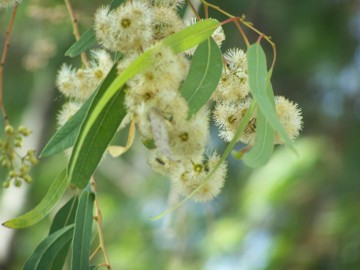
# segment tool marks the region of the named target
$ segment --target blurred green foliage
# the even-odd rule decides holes
[[[270,163],[260,170],[252,171],[233,159],[229,160],[230,173],[221,196],[213,202],[205,205],[189,203],[174,213],[158,221],[148,219],[166,208],[169,181],[151,172],[144,159],[144,147],[137,142],[133,150],[120,159],[105,158],[97,172],[98,194],[104,220],[105,239],[113,269],[243,269],[247,270],[268,269],[360,269],[360,175],[359,164],[360,142],[360,57],[360,7],[357,1],[344,0],[264,1],[220,1],[210,1],[237,15],[243,14],[259,29],[270,36],[277,45],[278,56],[273,78],[275,94],[283,94],[298,102],[303,111],[305,126],[301,138],[296,145],[299,157],[283,147],[278,147]],[[80,66],[80,59],[64,58],[64,53],[73,41],[71,24],[62,1],[47,1],[34,0],[24,2],[19,8],[5,70],[4,85],[4,99],[13,125],[22,123],[34,130],[34,136],[40,136],[39,144],[31,147],[41,148],[55,131],[55,116],[63,101],[53,86],[56,72],[63,61]],[[37,245],[48,233],[51,217],[38,225],[15,233],[8,258],[0,263],[0,269],[18,270]],[[27,193],[26,211],[40,201],[56,174],[65,166],[66,158],[60,155],[42,161],[33,171],[34,182]],[[74,3],[82,32],[91,26],[92,15],[100,3],[81,0]],[[36,49],[41,49],[39,43],[43,39],[55,49],[45,60],[36,58]],[[238,34],[227,32],[227,40],[222,49],[245,45]],[[0,40],[2,45],[11,12],[2,10],[0,14]],[[42,108],[42,118],[28,119],[33,107]],[[25,60],[34,55],[35,62],[44,64],[31,69]],[[45,124],[45,130],[36,131],[38,120]],[[214,143],[219,149],[224,146],[214,137]],[[235,26],[226,26],[224,31],[235,31]],[[223,18],[214,12],[210,12],[211,17]],[[258,38],[247,31],[254,41]],[[271,57],[271,48],[267,47],[267,52]],[[102,262],[101,255],[95,259]],[[124,140],[120,134],[119,141]]]

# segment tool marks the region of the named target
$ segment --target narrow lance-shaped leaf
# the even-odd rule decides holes
[[[208,19],[197,23],[183,30],[168,37],[141,55],[134,61],[118,76],[104,93],[99,92],[96,96],[82,125],[71,156],[68,168],[68,176],[72,184],[80,188],[84,188],[95,170],[102,156],[122,119],[125,115],[125,110],[123,107],[123,94],[119,95],[119,91],[127,81],[137,74],[142,72],[151,66],[154,56],[160,46],[167,45],[176,53],[186,50],[197,45],[209,37],[219,24],[216,20]]]
[[[274,131],[272,127],[266,119],[262,112],[258,109],[256,119],[256,135],[255,144],[253,148],[243,156],[243,160],[247,166],[255,168],[265,165],[269,160],[272,154],[274,146]]]
[[[66,175],[66,170],[63,170],[56,178],[51,185],[47,193],[43,198],[41,202],[34,208],[30,211],[25,214],[18,217],[5,222],[3,225],[9,228],[17,229],[24,228],[31,226],[37,223],[47,216],[48,214],[53,208],[60,199],[64,193],[68,185]]]
[[[75,57],[79,55],[83,52],[95,46],[97,43],[94,30],[90,28],[82,35],[78,41],[77,41],[66,51],[65,56]],[[115,8],[119,6],[120,4],[124,2],[124,0],[113,0],[110,5],[110,10]]]
[[[74,196],[62,207],[60,209],[55,216],[53,220],[52,224],[50,228],[49,235],[62,228],[74,223],[76,211],[78,203],[78,196]],[[49,270],[61,270],[63,269],[70,245],[70,241],[66,244],[65,244],[54,259]]]
[[[71,241],[73,235],[74,225],[70,225],[57,231],[50,235],[40,243],[33,253],[26,262],[22,270],[40,270],[49,269],[54,259],[64,246]]]
[[[260,45],[257,43],[250,46],[247,52],[248,72],[250,89],[251,93],[257,104],[259,110],[262,112],[266,119],[270,124],[279,134],[284,140],[287,146],[296,152],[294,148],[293,143],[283,128],[276,115],[273,104],[274,100],[270,98],[268,94],[264,94],[263,89],[266,89],[267,82],[267,70],[265,53],[263,51]]]
[[[74,233],[73,241],[72,246],[72,269],[81,270],[89,270],[89,264],[90,248],[92,228],[93,218],[93,207],[95,198],[95,194],[90,189],[89,184],[87,188],[83,191],[81,195],[76,213]]]
[[[90,28],[81,36],[79,40],[74,43],[65,53],[65,56],[73,57],[77,56],[83,52],[87,50],[96,46],[97,42],[94,30],[91,28]]]
[[[116,66],[114,65],[106,77],[95,92],[90,96],[76,113],[76,114],[67,121],[51,138],[42,151],[40,155],[41,158],[53,155],[59,153],[72,146],[73,146],[79,133],[80,127],[93,100],[97,92],[102,92],[106,90],[115,78],[117,74],[116,70]]]
[[[256,126],[256,135],[255,144],[253,148],[248,152],[244,155],[243,159],[247,166],[255,168],[265,165],[271,157],[274,147],[275,131],[261,111],[257,109]],[[266,89],[261,90],[264,92],[261,94],[267,96],[272,105],[272,106],[275,111],[274,95],[272,87],[270,80],[272,73],[272,68],[267,75],[266,82]]]
[[[189,118],[193,115],[208,101],[218,84],[221,76],[223,64],[221,51],[213,39],[210,38],[198,46],[192,58],[191,66],[187,77],[180,88],[180,92],[187,101],[189,105]]]

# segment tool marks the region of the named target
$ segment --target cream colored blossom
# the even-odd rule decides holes
[[[205,179],[208,175],[215,167],[220,159],[219,155],[213,153],[207,160],[203,162],[199,161],[188,161],[178,165],[176,169],[172,172],[171,176],[171,180],[176,189],[181,195],[185,196],[189,196],[192,192],[198,188],[203,184]],[[225,179],[227,171],[227,165],[224,161],[217,169],[215,172],[205,183],[192,198],[195,201],[201,202],[205,202],[211,200],[217,196],[220,192],[224,184]]]
[[[9,8],[13,7],[18,4],[22,2],[22,0],[0,0],[0,8]]]
[[[245,100],[240,102],[234,102],[230,101],[217,103],[213,112],[213,116],[215,123],[219,128],[219,136],[229,143],[232,140],[235,134],[240,123],[251,104],[251,99],[249,98]],[[250,145],[254,144],[255,140],[256,115],[254,114],[247,125],[244,131],[239,138],[239,141]]]
[[[276,113],[278,118],[284,129],[291,140],[293,140],[298,136],[303,124],[301,111],[296,103],[294,103],[282,96],[275,96]],[[275,144],[284,144],[284,141],[276,131],[275,136]]]
[[[101,45],[110,50],[125,53],[141,52],[150,45],[152,38],[153,10],[146,3],[138,1],[132,1],[121,5],[117,8],[110,11],[108,7],[103,7],[98,10],[95,15],[95,23],[94,25],[96,36]]]

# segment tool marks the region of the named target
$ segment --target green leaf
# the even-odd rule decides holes
[[[74,234],[72,246],[72,269],[81,270],[89,270],[89,264],[91,236],[92,231],[93,215],[93,207],[95,198],[95,194],[91,190],[88,184],[88,188],[83,191],[79,201],[79,204],[76,213]]]
[[[248,72],[250,89],[251,93],[257,104],[258,108],[265,117],[268,122],[269,122],[273,129],[275,129],[284,140],[287,146],[291,148],[295,153],[296,151],[291,140],[286,133],[278,119],[273,105],[275,99],[271,99],[268,93],[264,94],[264,90],[269,82],[266,63],[266,59],[265,54],[260,44],[257,43],[250,46],[247,52]]]
[[[116,65],[114,65],[106,77],[95,92],[89,97],[76,114],[67,121],[52,137],[46,145],[40,155],[41,158],[53,155],[59,153],[72,146],[73,146],[79,133],[80,128],[81,124],[84,119],[89,108],[97,92],[106,90],[115,78],[117,74]]]
[[[56,178],[51,185],[48,191],[39,204],[35,208],[23,215],[5,222],[3,225],[9,228],[17,229],[24,228],[31,226],[37,223],[43,219],[52,209],[60,199],[64,193],[68,185],[66,175],[66,170],[63,170]]]
[[[255,144],[250,151],[244,154],[243,159],[246,165],[250,167],[256,168],[265,165],[269,160],[272,154],[274,147],[274,139],[275,135],[274,130],[261,111],[258,110],[256,120],[256,135]]]
[[[65,56],[74,57],[78,56],[79,55],[83,52],[97,45],[97,41],[96,39],[94,29],[90,28],[81,36],[79,40],[74,43],[65,53]],[[124,2],[124,0],[113,0],[110,5],[110,10],[115,8],[119,6],[120,4]]]
[[[171,48],[176,53],[190,48],[205,40],[209,37],[219,24],[216,20],[208,19],[197,23],[183,30],[168,37],[144,53],[136,59],[117,77],[106,91],[99,91],[93,101],[79,132],[68,166],[68,176],[72,184],[82,189],[87,185],[100,160],[102,155],[112,138],[126,112],[122,105],[124,96],[123,91],[120,91],[127,81],[137,74],[142,72],[151,66],[153,57],[157,51],[158,47],[165,44]]]
[[[171,48],[175,53],[179,53],[187,50],[198,45],[210,37],[211,35],[220,24],[217,20],[211,19],[207,19],[198,22],[186,28],[179,32],[173,34],[166,38],[159,43],[161,43]]]
[[[64,246],[71,241],[73,235],[74,225],[70,225],[57,231],[50,235],[40,243],[34,252],[26,262],[22,270],[40,270],[49,269],[54,259]]]
[[[100,161],[102,156],[118,128],[122,119],[126,116],[126,111],[123,104],[125,95],[123,91],[118,91],[112,98],[101,112],[97,116],[95,120],[81,145],[77,142],[75,145],[72,156],[71,156],[68,169],[70,182],[81,189],[86,186]],[[99,101],[103,95],[97,95],[94,100],[93,104],[99,102]],[[90,116],[92,111],[90,107]],[[81,151],[78,150],[82,147]]]
[[[74,57],[78,56],[79,55],[85,51],[97,45],[97,41],[96,39],[94,30],[90,28],[81,36],[79,40],[74,43],[65,53],[65,56]]]
[[[181,86],[180,91],[189,104],[189,118],[193,115],[207,102],[218,85],[222,72],[223,63],[222,62],[222,54],[219,48],[213,39],[210,38],[198,46],[192,58],[191,66],[187,77]]]
[[[49,232],[49,234],[51,234],[56,231],[62,228],[72,224],[74,223],[76,211],[78,203],[78,198],[77,196],[73,196],[67,203],[62,206],[56,214],[51,225]]]
[[[74,223],[76,211],[78,203],[78,198],[79,197],[75,196],[69,200],[57,213],[55,216],[50,229],[49,235],[62,228],[72,224]],[[70,241],[69,243],[65,244],[63,248],[59,251],[56,257],[53,261],[50,270],[62,270],[67,256],[70,245]]]

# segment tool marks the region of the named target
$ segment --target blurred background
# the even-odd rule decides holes
[[[269,164],[257,170],[248,169],[240,161],[229,158],[229,174],[223,191],[217,199],[207,204],[188,203],[182,208],[158,221],[151,221],[150,217],[158,214],[167,208],[170,191],[170,181],[152,172],[146,163],[144,147],[137,141],[132,149],[120,159],[105,158],[96,174],[99,201],[103,215],[105,240],[113,269],[202,269],[206,270],[315,269],[333,270],[360,269],[360,0],[304,0],[300,1],[256,0],[211,1],[237,16],[244,14],[260,30],[269,35],[276,44],[278,56],[273,76],[274,94],[285,96],[299,104],[303,111],[304,128],[296,144],[298,157],[284,147],[277,147]],[[25,146],[41,150],[56,128],[56,114],[65,100],[54,87],[55,74],[63,61],[80,67],[80,58],[66,58],[63,54],[74,41],[70,20],[63,2],[59,0],[46,1],[28,0],[20,5],[14,28],[4,76],[4,99],[13,126],[24,124],[34,131]],[[54,178],[65,166],[66,159],[62,154],[43,160],[32,172],[34,183],[20,188],[0,189],[0,222],[29,210],[39,202]],[[0,228],[0,270],[18,270],[48,232],[52,216],[28,229],[15,231]],[[73,3],[82,32],[91,27],[94,11],[104,2],[80,0]],[[235,46],[246,48],[234,26],[224,26],[227,37],[222,50]],[[0,43],[2,48],[12,10],[0,10]],[[212,128],[212,147],[222,152],[225,146],[217,137],[216,128]],[[272,56],[271,48],[264,43],[270,61]],[[210,12],[211,17],[225,19],[215,12]],[[258,38],[247,31],[252,42]],[[100,255],[97,262],[103,261]]]

